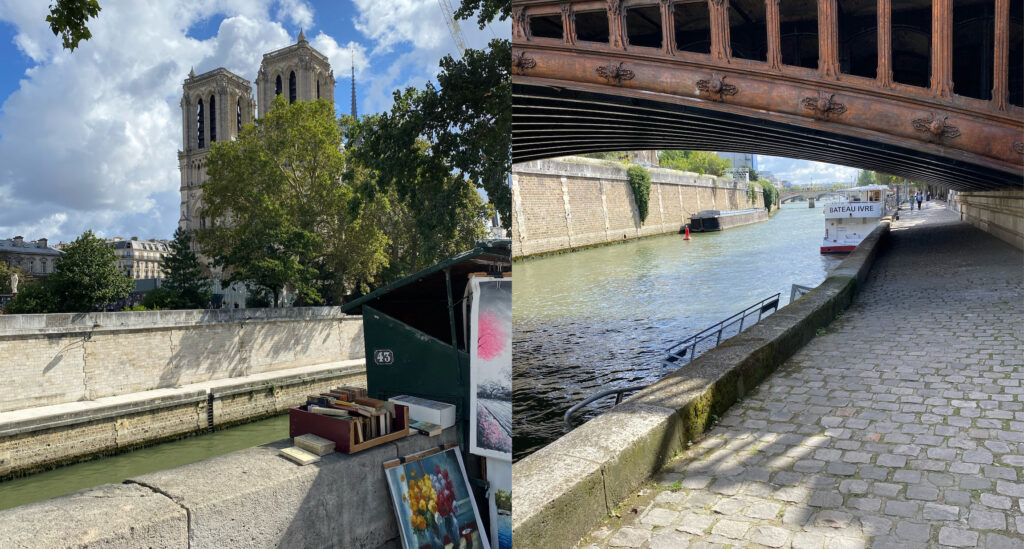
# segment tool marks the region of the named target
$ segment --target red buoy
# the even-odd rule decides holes
[[[689,227],[687,225],[685,228],[685,233],[684,240],[691,240]]]

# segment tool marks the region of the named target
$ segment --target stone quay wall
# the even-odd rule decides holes
[[[761,189],[756,187],[756,200],[751,202],[748,197],[748,185],[728,179],[658,168],[650,168],[651,184],[648,217],[642,225],[627,175],[627,166],[615,162],[576,157],[514,164],[511,179],[513,207],[512,238],[512,257],[518,258],[667,233],[677,233],[689,222],[692,215],[702,210],[737,210],[764,206]]]
[[[980,229],[1010,244],[1019,249],[1024,249],[1024,189],[1009,189],[1011,190],[966,192],[958,193],[959,209],[963,220]]]
[[[416,434],[351,455],[331,453],[312,465],[299,466],[278,455],[278,450],[293,443],[288,439],[129,479],[121,484],[108,484],[48,500],[0,511],[0,539],[5,547],[98,547],[111,548],[164,547],[286,547],[399,548],[400,536],[382,463],[458,440],[455,428],[449,428],[435,438]]]
[[[0,412],[100,398],[211,381],[363,358],[362,317],[343,314],[339,307],[312,307],[306,308],[206,310],[27,315],[0,315]]]

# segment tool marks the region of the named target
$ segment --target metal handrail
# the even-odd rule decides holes
[[[614,394],[616,394],[615,405],[621,403],[624,393],[638,391],[650,386],[648,385],[634,386],[605,390],[590,396],[579,403],[573,406],[565,412],[563,419],[566,431],[571,430],[571,416],[576,412],[585,406],[593,402]]]
[[[746,317],[754,315],[752,311],[756,309],[757,319],[746,326],[748,327],[760,321],[769,311],[774,312],[778,310],[780,293],[776,293],[696,334],[670,347],[666,351],[670,356],[662,361],[666,365],[678,366],[680,360],[686,359],[686,364],[693,359],[696,352],[696,345],[711,337],[716,337],[715,345],[703,351],[709,350],[721,343],[723,331],[734,324],[739,323],[737,334],[743,331]],[[571,416],[584,407],[596,401],[611,395],[616,395],[615,404],[621,403],[624,393],[640,391],[650,384],[603,390],[590,396],[567,410],[563,417],[565,431],[571,430]],[[683,345],[682,355],[671,352]],[[690,352],[686,352],[688,347]]]
[[[692,336],[673,345],[664,352],[669,356],[662,360],[663,364],[673,366],[688,363],[697,357],[697,346],[711,338],[715,337],[715,344],[702,351],[707,351],[721,344],[723,331],[739,322],[738,334],[744,330],[744,324],[747,317],[753,315],[756,309],[757,319],[745,327],[758,323],[768,311],[775,312],[778,308],[780,293],[776,293],[713,325]]]

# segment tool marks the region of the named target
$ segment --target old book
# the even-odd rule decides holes
[[[420,421],[410,422],[410,428],[414,429],[430,437],[440,435],[443,429],[440,425],[433,423]]]
[[[307,407],[307,411],[311,413],[344,418],[349,417],[352,415],[349,411],[332,407],[323,407],[311,405]]]
[[[279,454],[300,465],[306,465],[320,461],[320,457],[298,447],[293,446],[279,450]]]
[[[319,456],[322,456],[333,452],[335,448],[335,442],[326,439],[310,433],[293,438],[295,445],[302,449]]]

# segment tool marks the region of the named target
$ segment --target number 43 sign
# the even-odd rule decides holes
[[[374,363],[377,365],[392,365],[394,362],[394,355],[392,351],[387,349],[378,349],[374,351]]]

